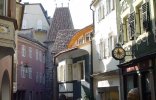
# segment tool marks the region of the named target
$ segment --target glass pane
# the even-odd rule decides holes
[[[3,15],[4,5],[4,0],[0,0],[0,15]]]
[[[127,94],[129,91],[130,90],[133,88],[134,88],[133,76],[128,76],[127,79]]]

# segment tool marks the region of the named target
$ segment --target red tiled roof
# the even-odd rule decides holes
[[[48,33],[48,38],[47,36],[48,40],[46,41],[50,41],[54,42],[56,37],[59,30],[70,29],[74,29],[74,28],[72,20],[69,9],[68,7],[62,7],[60,8],[56,8],[55,11],[53,18],[51,23],[49,32]]]

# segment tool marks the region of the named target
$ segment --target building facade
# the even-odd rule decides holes
[[[20,33],[18,33],[17,40],[17,88],[15,96],[15,100],[44,100],[45,98],[45,56],[47,48],[41,44],[41,43],[36,40],[31,37],[33,37],[32,34],[34,33],[29,33],[32,31],[24,30],[28,32],[28,33],[20,31]]]
[[[12,99],[13,89],[13,74],[14,58],[13,60],[15,49],[15,31],[17,28],[17,23],[15,18],[16,14],[16,0],[1,0],[0,3],[0,36],[0,55],[0,99],[3,100],[10,100]]]
[[[93,17],[94,25],[94,34],[92,38],[92,45],[93,65],[93,75],[92,73],[93,80],[94,98],[97,100],[107,100],[111,99],[120,100],[120,92],[119,71],[117,65],[120,63],[112,57],[112,51],[116,44],[117,40],[117,31],[116,18],[117,20],[116,13],[116,9],[117,5],[116,4],[116,0],[93,0],[91,4],[91,8],[93,11],[94,19]]]
[[[34,38],[40,42],[40,43],[44,43],[47,39],[47,32],[49,29],[50,24],[49,21],[48,17],[47,12],[43,7],[42,4],[38,3],[33,3],[31,4],[27,3],[22,4],[24,5],[24,10],[22,22],[22,26],[21,29],[33,29],[34,31]]]
[[[66,97],[67,100],[74,100],[78,99],[87,100],[91,100],[94,98],[91,98],[91,86],[90,82],[91,82],[90,76],[91,62],[91,35],[93,30],[93,26],[91,25],[88,26],[76,32],[73,36],[68,39],[69,40],[66,45],[68,47],[64,49],[63,49],[54,56],[55,64],[57,68],[57,77],[58,83],[57,81],[58,87],[58,91],[59,99],[63,98],[63,96]]]
[[[38,3],[34,3],[30,4],[28,3],[20,4],[22,3],[17,3],[16,7],[16,11],[19,13],[16,13],[16,17],[19,28],[19,32],[18,30],[17,33],[18,35],[20,33],[25,34],[26,38],[34,40],[35,42],[30,42],[33,44],[31,45],[36,45],[36,42],[39,43],[40,46],[44,46],[42,47],[45,48],[46,44],[43,43],[47,40],[47,32],[49,29],[50,24],[48,18],[47,11],[43,8],[42,4]],[[18,78],[19,72],[19,64],[21,64],[21,60],[24,60],[20,58],[17,57],[19,56],[23,56],[17,51],[21,49],[16,49],[16,56],[14,57],[17,63],[16,62],[16,67],[15,71],[16,73],[14,76],[15,78],[14,87],[15,92],[14,90],[15,95],[13,96],[17,99],[18,99],[22,98],[20,96],[26,95],[27,96],[31,95],[34,97],[29,97],[34,99],[32,100],[39,99],[43,100],[43,96],[46,100],[48,100],[51,98],[47,98],[50,94],[49,92],[45,91],[43,87],[46,87],[47,82],[44,82],[46,83],[40,85],[40,81],[36,83],[36,80],[35,82],[37,76],[33,76],[34,78],[34,82],[30,82],[29,84],[24,86],[26,88],[28,87],[31,93],[30,94],[23,91],[22,92],[20,91],[21,89],[18,84],[24,84],[23,82],[31,80],[30,81],[33,79],[22,79],[22,78],[20,75]],[[46,57],[44,65],[41,63],[43,65],[39,65],[36,63],[38,63],[34,58],[33,66],[35,66],[35,68],[31,70],[33,70],[34,75],[38,75],[38,80],[40,80],[41,73],[45,78],[46,65],[47,67],[49,63],[47,63],[47,59]],[[44,55],[45,57],[49,54],[47,50],[45,50]],[[39,71],[43,70],[42,72],[38,72],[37,66],[42,67],[44,68],[39,69]],[[38,88],[39,90],[36,89],[34,90],[30,88],[36,84],[35,88]],[[17,36],[17,42],[15,43],[19,44],[18,37],[20,36]],[[35,53],[40,51],[33,51]],[[25,99],[29,99],[29,98],[24,97]],[[39,89],[42,88],[43,88],[43,90]],[[43,54],[43,53],[40,54],[42,54],[41,57]],[[42,95],[42,96],[39,95],[43,94]],[[48,83],[51,84],[53,83]],[[31,48],[33,48],[32,46]],[[26,81],[23,81],[24,80]],[[35,92],[36,91],[36,94]],[[46,95],[48,96],[45,96]]]
[[[132,1],[126,0],[121,0],[117,2],[117,5],[119,5],[117,9],[117,21],[118,29],[119,43],[124,50],[125,50],[126,55],[121,61],[120,59],[120,64],[117,66],[120,68],[120,72],[121,94],[121,100],[127,100],[127,96],[129,92],[130,91],[134,89],[138,89],[139,100],[155,100],[155,88],[156,90],[155,83],[155,51],[156,53],[155,45],[156,47],[155,38],[155,27],[156,9],[155,11],[156,4],[155,0],[130,0]]]

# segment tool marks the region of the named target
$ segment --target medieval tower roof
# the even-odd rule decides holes
[[[50,27],[47,38],[47,41],[52,42],[54,42],[58,33],[58,31],[68,29],[74,29],[74,28],[71,16],[70,11],[68,7],[59,7],[61,8],[56,8],[54,14]]]
[[[66,29],[64,30],[60,30],[57,35],[56,38],[56,39],[52,48],[51,47],[51,52],[56,53],[57,53],[67,48],[67,45],[72,37],[73,37],[78,30],[74,29],[76,30],[70,29]]]

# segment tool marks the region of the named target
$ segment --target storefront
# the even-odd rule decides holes
[[[155,96],[154,77],[154,68],[156,60],[156,59],[153,54],[149,56],[143,57],[134,60],[128,61],[130,62],[123,63],[117,66],[120,68],[120,73],[121,89],[122,93],[121,94],[123,100],[127,100],[127,95],[130,90],[134,89],[138,89],[138,93],[140,100],[155,100]]]

